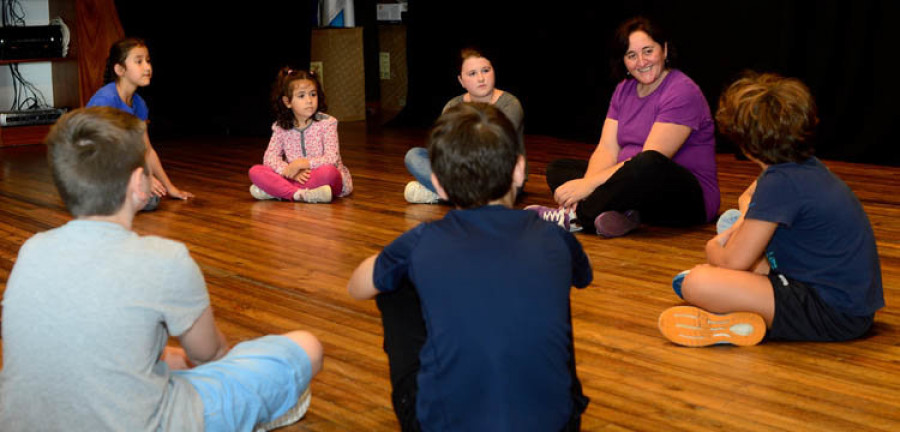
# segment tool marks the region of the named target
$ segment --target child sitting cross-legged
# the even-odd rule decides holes
[[[442,114],[429,135],[432,181],[439,195],[456,206],[443,219],[418,225],[360,264],[348,282],[349,293],[358,300],[375,298],[384,322],[384,346],[389,362],[395,411],[403,431],[430,430],[540,431],[577,430],[587,401],[575,372],[570,303],[571,286],[586,287],[592,280],[591,265],[579,242],[568,231],[540,219],[535,212],[511,209],[517,190],[524,180],[525,163],[514,127],[504,114],[491,105],[463,103]]]
[[[21,248],[4,292],[2,318],[3,368],[0,372],[0,431],[229,431],[270,430],[299,420],[310,404],[309,382],[322,366],[322,347],[316,337],[302,330],[242,342],[230,349],[215,321],[203,275],[184,244],[154,236],[141,236],[131,230],[135,214],[145,207],[152,193],[144,136],[145,123],[132,115],[108,106],[74,110],[58,120],[46,138],[48,157],[57,189],[74,219],[57,228],[34,235]],[[171,335],[178,338],[181,348],[166,346]]]
[[[679,345],[702,346],[723,343],[754,345],[765,337],[771,340],[820,341],[842,341],[861,337],[871,328],[876,310],[884,306],[880,264],[872,227],[861,204],[851,189],[813,155],[812,138],[817,121],[815,104],[807,87],[798,80],[770,74],[750,74],[733,83],[721,96],[716,117],[720,130],[734,140],[746,156],[762,168],[762,173],[739,199],[740,217],[729,227],[719,224],[724,230],[706,244],[708,263],[676,276],[673,285],[677,294],[693,306],[672,307],[659,316],[659,327],[664,336]]]

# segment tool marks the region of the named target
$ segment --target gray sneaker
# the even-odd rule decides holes
[[[313,189],[299,189],[295,192],[293,197],[295,201],[310,203],[330,203],[332,200],[332,193],[330,185],[324,185]]]
[[[579,232],[583,229],[577,221],[570,216],[572,216],[569,211],[561,208],[554,208],[538,205],[529,205],[523,209],[536,212],[541,219],[558,225],[569,232]]]
[[[300,397],[297,403],[283,415],[269,422],[257,424],[254,429],[255,432],[264,432],[290,425],[300,420],[306,413],[310,404],[311,398],[311,393],[308,387]]]
[[[260,200],[268,200],[275,199],[275,197],[267,193],[260,188],[254,184],[252,184],[249,189],[250,193],[255,199]]]
[[[404,196],[407,202],[415,204],[433,204],[438,203],[440,198],[437,193],[433,192],[417,181],[411,181],[406,186],[404,192]]]

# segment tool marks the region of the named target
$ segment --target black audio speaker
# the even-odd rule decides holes
[[[62,28],[58,25],[50,25],[46,26],[14,26],[0,27],[0,60],[14,60],[54,58],[62,57],[63,45]]]

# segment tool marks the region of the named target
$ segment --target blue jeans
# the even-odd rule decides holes
[[[432,169],[431,169],[429,152],[427,148],[419,147],[413,147],[405,154],[405,164],[408,170],[414,177],[417,181],[433,192],[437,192],[431,181]],[[521,188],[517,188],[518,196],[522,195],[524,188],[524,182]],[[527,178],[527,163],[526,165],[526,180]]]
[[[408,170],[417,181],[433,192],[437,192],[431,181],[432,169],[431,169],[429,153],[428,149],[421,147],[413,147],[405,154],[405,164]]]

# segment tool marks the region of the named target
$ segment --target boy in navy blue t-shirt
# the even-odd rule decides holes
[[[357,299],[377,298],[385,329],[385,347],[390,363],[394,408],[403,430],[557,431],[577,429],[587,402],[575,373],[569,294],[572,286],[585,287],[593,280],[589,260],[572,234],[539,218],[534,212],[511,209],[517,189],[524,180],[524,158],[517,150],[517,134],[504,114],[487,104],[463,104],[442,114],[431,132],[429,143],[433,172],[433,182],[440,196],[457,206],[441,220],[420,224],[359,265],[348,283],[350,294]]]
[[[884,305],[880,266],[872,227],[859,201],[850,188],[814,157],[811,140],[817,121],[815,103],[806,86],[801,81],[770,74],[753,74],[737,80],[721,96],[716,118],[721,131],[731,136],[746,156],[763,167],[763,172],[739,199],[741,218],[706,244],[708,263],[676,277],[673,285],[677,293],[694,306],[678,306],[663,312],[659,320],[660,331],[671,341],[685,346],[702,346],[720,343],[751,346],[762,340],[839,341],[862,337],[872,325],[875,312]]]

